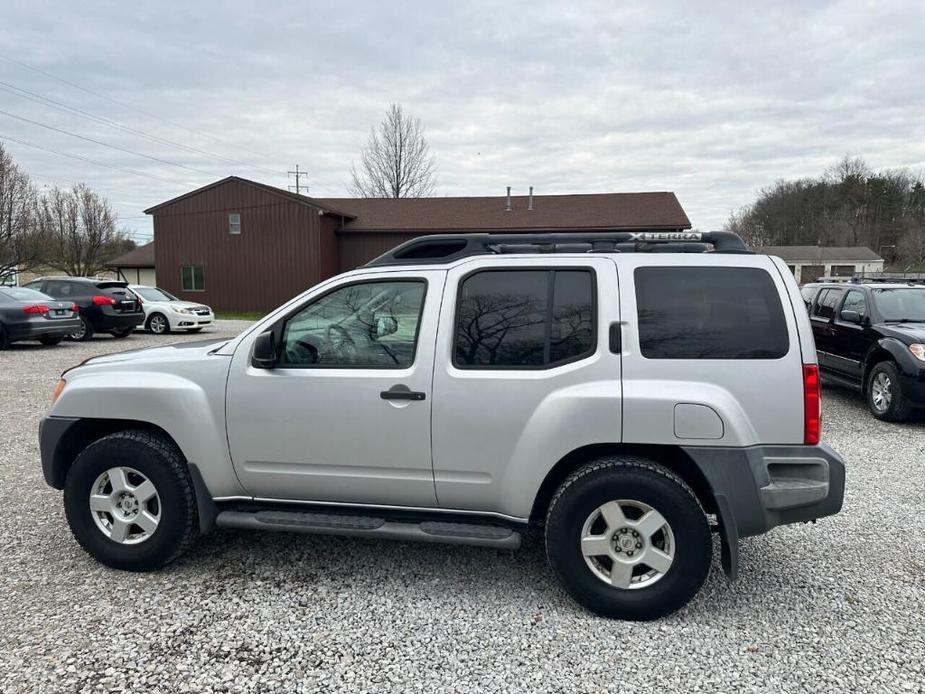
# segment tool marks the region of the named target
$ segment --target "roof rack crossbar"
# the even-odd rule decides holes
[[[751,254],[739,235],[725,231],[700,232],[665,230],[630,232],[588,232],[584,231],[549,233],[485,233],[433,235],[414,238],[369,262],[366,266],[377,266],[415,264],[441,264],[472,256],[508,253],[596,253],[661,252]]]

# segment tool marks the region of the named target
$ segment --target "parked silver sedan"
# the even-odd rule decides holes
[[[49,296],[35,290],[22,287],[0,287],[0,350],[7,348],[12,342],[36,340],[45,345],[56,345],[66,336],[80,328],[80,320],[74,302],[56,300]]]

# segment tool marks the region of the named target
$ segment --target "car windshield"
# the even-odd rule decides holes
[[[21,301],[47,301],[52,300],[52,297],[35,290],[22,287],[5,287],[0,290],[12,298]]]
[[[877,308],[885,321],[892,321],[925,322],[925,288],[881,288],[873,290]]]
[[[160,289],[151,287],[147,287],[143,288],[136,288],[131,291],[140,296],[144,300],[153,302],[166,301],[178,301],[178,299],[172,295]]]

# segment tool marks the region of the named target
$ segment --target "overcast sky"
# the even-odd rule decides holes
[[[285,188],[287,170],[297,164],[308,171],[311,195],[345,196],[350,167],[389,102],[398,102],[422,120],[438,165],[438,195],[501,195],[508,184],[518,193],[552,193],[674,190],[697,229],[719,228],[732,210],[752,202],[757,190],[779,178],[817,175],[845,154],[860,155],[875,169],[925,166],[925,2],[616,3],[313,2],[75,2],[34,0],[2,3],[0,23],[0,138],[15,138],[59,153],[2,140],[17,160],[40,184],[86,182],[108,197],[140,242],[151,234],[144,208],[232,173]],[[155,141],[43,101],[49,99],[160,139]],[[42,127],[36,122],[133,152],[120,151]],[[84,157],[118,170],[64,156]]]

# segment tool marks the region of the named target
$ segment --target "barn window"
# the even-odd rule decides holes
[[[203,266],[193,265],[185,265],[181,267],[181,285],[183,291],[204,291],[204,270]]]
[[[228,215],[229,219],[229,230],[230,234],[241,234],[241,217],[240,213],[231,213]]]

